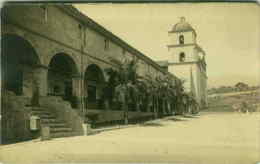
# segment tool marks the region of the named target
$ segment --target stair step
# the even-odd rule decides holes
[[[31,112],[35,114],[52,114],[50,112],[46,111],[32,110]]]
[[[43,119],[56,119],[56,116],[52,115],[41,115],[40,118]]]
[[[51,133],[62,132],[71,132],[72,130],[72,128],[66,127],[58,127],[52,128],[51,126],[50,131]]]
[[[44,123],[55,123],[59,122],[60,123],[57,119],[53,118],[41,118],[41,122]]]
[[[56,115],[49,111],[44,108],[40,107],[32,107],[31,110],[32,115],[36,115],[36,116],[40,117],[41,123],[41,125],[46,125],[50,127],[50,137],[53,138],[67,137],[71,136],[75,136],[75,132],[63,121],[58,119],[56,116]]]
[[[46,109],[42,107],[32,107],[31,110],[34,111],[46,111]]]
[[[51,133],[50,136],[51,138],[55,138],[68,137],[74,136],[74,133],[70,132],[54,132],[56,133]]]
[[[56,122],[52,123],[48,123],[46,124],[52,128],[53,128],[60,127],[58,128],[63,127],[68,127],[67,124],[63,123]]]
[[[52,116],[56,116],[54,114],[41,112],[31,112],[32,115],[36,115],[40,117],[45,117]]]
[[[55,116],[55,115],[47,111],[41,110],[33,110],[31,111],[32,115],[36,115],[40,117],[41,118],[52,118],[50,117],[54,118]]]
[[[43,119],[46,118],[56,118],[56,116],[52,114],[33,114]]]

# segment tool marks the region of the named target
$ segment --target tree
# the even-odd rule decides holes
[[[108,82],[104,88],[104,95],[105,105],[108,101],[108,106],[111,110],[113,108],[115,95],[115,89],[116,87],[119,83],[119,78],[118,80],[119,76],[118,71],[112,68],[107,68],[106,70],[105,68],[105,72],[108,74],[109,80],[108,78]]]
[[[149,75],[148,74],[146,75],[145,76],[141,78],[145,85],[146,85],[147,91],[148,96],[149,94],[149,100],[152,102],[149,102],[153,112],[154,112],[154,117],[157,118],[158,116],[158,115],[159,97],[160,94],[158,94],[160,83],[159,83],[154,79],[156,78],[153,78]]]
[[[117,97],[115,97],[119,103],[123,106],[125,124],[128,124],[128,110],[129,104],[130,104],[134,101],[136,97],[135,96],[136,94],[130,92],[135,92],[136,88],[135,83],[136,85],[138,75],[137,74],[137,60],[126,60],[122,62],[116,59],[112,58],[111,57],[110,61],[117,65],[119,69],[113,70],[113,69],[109,71],[109,70],[106,72],[110,72],[110,79],[116,79],[115,82],[109,82],[114,85],[115,83],[115,90]]]
[[[234,86],[240,91],[248,90],[249,88],[248,84],[246,84],[242,82],[239,82]]]
[[[128,122],[128,109],[133,108],[137,109],[138,111],[143,110],[149,109],[153,111],[155,117],[167,115],[174,113],[173,108],[176,109],[175,113],[180,114],[187,112],[187,109],[191,108],[196,102],[194,98],[184,92],[184,87],[183,85],[185,81],[174,78],[170,74],[166,74],[163,76],[152,77],[151,75],[139,76],[137,72],[137,60],[126,60],[122,62],[116,59],[111,59],[111,61],[117,65],[119,69],[114,69],[110,68],[106,70],[106,71],[109,76],[108,85],[108,91],[111,95],[107,98],[114,97],[119,102],[123,108],[124,112],[124,118],[126,125]],[[115,95],[119,95],[116,98]]]

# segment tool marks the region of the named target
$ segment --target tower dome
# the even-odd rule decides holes
[[[181,17],[179,22],[173,26],[172,31],[173,32],[180,32],[193,31],[195,34],[195,31],[189,23],[185,21],[185,17]]]

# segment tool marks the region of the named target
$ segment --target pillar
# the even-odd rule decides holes
[[[81,85],[82,81],[80,80],[82,80],[80,76],[76,76],[72,77],[72,88],[73,96],[80,97],[82,92],[81,92],[83,88],[81,88]]]
[[[73,77],[72,78],[72,92],[73,96],[76,96],[78,101],[78,107],[81,111],[82,113],[85,107],[84,106],[84,97],[83,93],[84,95],[84,90],[83,81],[81,76],[75,76]]]
[[[48,84],[46,83],[48,83],[47,79],[48,75],[48,67],[43,65],[38,65],[34,70],[34,77],[35,77],[37,82],[39,86],[39,92],[40,96],[47,96],[48,88]]]
[[[23,69],[22,75],[23,74],[22,86],[23,96],[28,97],[32,97],[33,89],[33,87],[34,83],[33,85],[34,73],[33,75],[34,71],[34,68],[33,68],[28,65],[23,65],[22,69]]]

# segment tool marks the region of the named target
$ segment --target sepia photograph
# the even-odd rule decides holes
[[[9,2],[1,3],[1,127],[0,164],[71,164],[106,163],[145,164],[143,163],[166,164],[260,164],[260,5],[256,2],[166,2],[121,3],[61,2]]]

